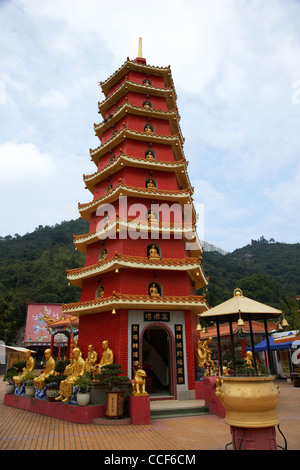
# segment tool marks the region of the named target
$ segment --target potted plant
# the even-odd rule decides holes
[[[90,400],[90,390],[92,382],[92,378],[90,373],[86,373],[86,374],[81,377],[81,376],[78,377],[74,383],[74,385],[78,387],[79,389],[77,395],[77,402],[79,406],[87,406]]]
[[[13,380],[13,377],[18,374],[16,369],[12,367],[13,368],[9,368],[3,378],[3,382],[7,382],[6,387],[6,394],[13,394],[15,390],[15,384]]]
[[[59,389],[60,383],[61,381],[66,379],[67,376],[63,374],[58,374],[54,375],[49,375],[46,379],[45,377],[46,394],[48,401],[53,402],[55,401],[55,398],[59,396]]]
[[[117,364],[109,364],[111,365],[106,365],[101,368],[101,374],[96,374],[95,379],[99,380],[99,383],[107,386],[109,390],[106,391],[106,414],[107,418],[112,419],[118,419],[123,417],[124,411],[124,398],[125,390],[119,390],[123,383],[131,386],[130,379],[126,376],[122,375],[124,372],[121,365]]]
[[[33,383],[33,379],[37,376],[36,375],[34,371],[27,371],[24,377],[25,391],[26,396],[30,397],[34,397],[35,395],[35,388]]]

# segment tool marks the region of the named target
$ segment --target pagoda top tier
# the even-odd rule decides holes
[[[100,82],[101,89],[107,98],[109,91],[113,85],[122,79],[130,71],[134,71],[144,73],[145,75],[150,74],[161,76],[164,78],[165,86],[167,88],[172,88],[176,100],[177,96],[175,89],[170,66],[166,67],[151,66],[146,64],[146,59],[138,57],[134,60],[130,60],[128,57],[126,62],[108,78],[104,81]]]

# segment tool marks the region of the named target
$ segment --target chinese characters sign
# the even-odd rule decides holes
[[[184,374],[184,359],[183,342],[183,338],[182,325],[175,325],[175,346],[176,362],[177,384],[183,384],[185,383]]]
[[[133,324],[131,327],[131,339],[132,359],[132,367],[134,367],[136,362],[139,362],[139,325],[137,324]]]
[[[170,320],[170,312],[144,312],[144,321],[160,321],[169,322]]]

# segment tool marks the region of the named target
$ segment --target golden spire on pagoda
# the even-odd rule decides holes
[[[143,57],[142,52],[142,37],[139,37],[139,46],[138,53],[138,57],[141,58]]]

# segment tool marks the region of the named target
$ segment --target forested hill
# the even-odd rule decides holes
[[[80,289],[69,285],[66,276],[66,269],[84,266],[84,255],[75,249],[73,242],[73,234],[80,234],[88,232],[88,224],[83,218],[60,223],[54,226],[39,226],[34,232],[21,236],[17,234],[0,239],[0,339],[12,344],[15,334],[26,321],[27,302],[48,303],[66,303],[80,300]],[[208,303],[213,306],[231,297],[235,288],[240,287],[246,296],[279,308],[282,300],[290,303],[300,292],[300,244],[267,243],[263,238],[259,242],[252,241],[250,245],[223,256],[217,253],[204,252],[202,261],[204,270],[210,279],[207,294]]]

